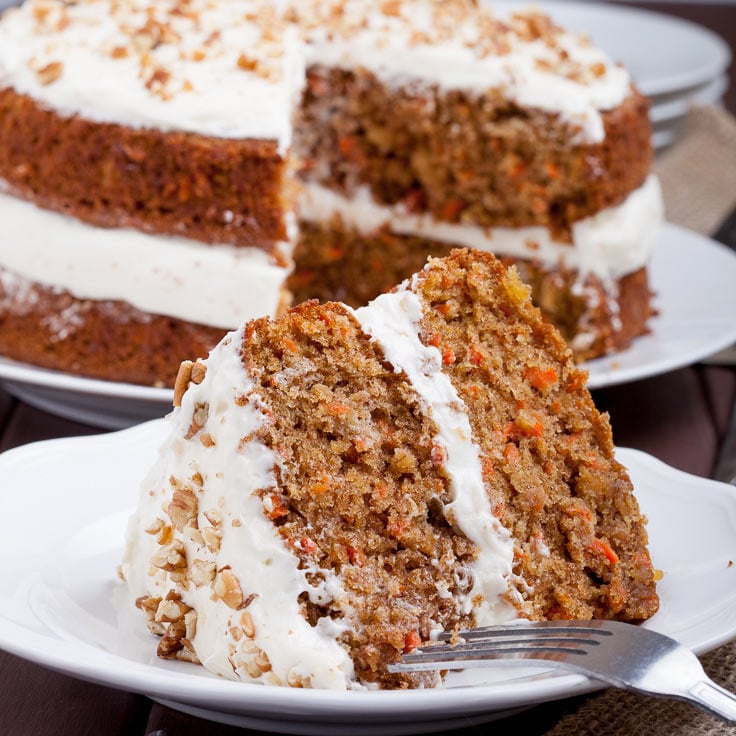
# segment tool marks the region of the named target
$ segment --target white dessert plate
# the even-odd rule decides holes
[[[162,419],[116,433],[49,441],[23,446],[0,455],[0,501],[7,524],[0,540],[0,558],[9,562],[0,567],[0,648],[69,675],[149,696],[180,710],[225,723],[283,733],[306,734],[396,734],[425,733],[497,719],[519,709],[603,687],[587,678],[540,668],[507,668],[467,671],[440,690],[402,692],[297,690],[235,683],[212,676],[199,666],[156,659],[154,642],[115,571],[122,555],[126,522],[137,502],[139,485],[168,429]],[[617,457],[628,466],[642,507],[650,520],[651,551],[655,565],[666,573],[660,585],[661,609],[646,625],[671,635],[701,654],[736,637],[736,499],[736,488],[679,472],[638,451],[621,449]]]
[[[691,364],[736,342],[736,254],[716,242],[684,229],[668,224],[663,228],[650,265],[650,276],[660,314],[652,320],[650,334],[636,340],[630,348],[615,355],[588,362],[584,366],[589,372],[589,387],[597,388],[640,379]],[[13,395],[40,409],[87,424],[116,429],[166,415],[171,408],[172,390],[96,380],[43,369],[0,358],[0,384]]]
[[[172,407],[173,391],[169,389],[93,379],[41,368],[0,357],[0,384],[10,393],[30,405],[56,415],[86,424],[112,429],[120,429],[148,420],[164,416]]]
[[[549,0],[540,6],[563,27],[588,34],[595,45],[605,50],[614,61],[623,63],[644,95],[657,95],[683,91],[714,79],[725,71],[730,61],[731,53],[728,44],[715,33],[695,23],[661,13],[635,8],[620,6],[614,3],[574,2]],[[502,9],[511,6],[522,6],[530,4],[525,0],[487,0],[492,7]]]
[[[681,132],[680,125],[678,124],[664,125],[661,129],[654,130],[652,134],[652,146],[657,151],[663,150],[674,144]]]

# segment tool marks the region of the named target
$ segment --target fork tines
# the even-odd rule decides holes
[[[438,642],[404,655],[400,663],[389,665],[390,672],[405,672],[438,669],[461,669],[477,666],[483,666],[484,662],[500,659],[509,660],[520,659],[527,660],[558,661],[562,659],[569,659],[571,655],[586,655],[589,649],[599,646],[601,638],[613,635],[611,631],[600,627],[600,621],[556,621],[537,624],[528,622],[503,626],[482,627],[453,633],[443,632],[438,635]]]

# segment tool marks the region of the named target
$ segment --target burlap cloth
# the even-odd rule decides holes
[[[658,155],[654,166],[662,184],[668,220],[704,234],[712,234],[736,204],[736,118],[720,108],[704,107],[690,110],[683,134],[673,146]],[[697,736],[735,735],[736,728],[685,704],[646,697],[609,688],[600,694],[587,697],[576,710],[562,718],[545,736],[640,736],[644,734],[657,734]],[[705,669],[715,681],[730,690],[736,692],[736,641],[700,657]]]
[[[662,184],[668,221],[707,235],[711,235],[736,204],[736,119],[728,111],[715,107],[692,108],[688,116],[682,137],[657,157],[655,168]]]

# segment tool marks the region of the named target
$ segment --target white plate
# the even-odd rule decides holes
[[[736,342],[736,255],[718,243],[674,225],[664,225],[649,269],[652,286],[657,295],[655,302],[660,314],[651,323],[652,333],[636,340],[630,348],[615,355],[588,362],[584,366],[589,372],[589,387],[597,388],[640,379],[691,364]],[[172,390],[95,380],[42,369],[0,358],[0,383],[10,392],[33,406],[75,420],[93,425],[116,429],[165,415],[171,408]]]
[[[652,146],[657,151],[663,150],[674,144],[681,132],[679,126],[666,126],[659,130],[654,130],[652,134]]]
[[[596,45],[605,50],[613,60],[624,64],[642,92],[647,95],[666,94],[694,87],[714,79],[727,69],[731,56],[729,46],[716,34],[697,24],[665,14],[611,4],[556,1],[550,0],[539,5],[563,27],[588,34]],[[502,9],[508,6],[528,5],[527,0],[488,0],[490,6]]]
[[[32,406],[56,415],[87,424],[112,429],[120,429],[148,420],[164,416],[172,407],[173,391],[169,389],[93,379],[40,368],[0,357],[0,383],[8,392]]]
[[[226,723],[286,733],[315,734],[395,734],[432,732],[498,718],[513,710],[601,688],[587,678],[544,669],[476,670],[461,674],[454,686],[432,691],[390,692],[335,692],[258,686],[221,680],[192,665],[155,658],[155,638],[149,634],[115,572],[121,557],[126,522],[137,501],[139,484],[168,428],[159,420],[117,433],[36,443],[0,455],[1,501],[6,522],[0,544],[0,614],[0,647],[14,654],[77,677],[150,696],[184,711]],[[736,637],[736,566],[730,565],[736,554],[736,488],[683,474],[636,450],[619,450],[619,459],[628,466],[643,510],[650,518],[651,551],[655,565],[666,572],[660,587],[661,609],[647,625],[673,636],[700,654]]]

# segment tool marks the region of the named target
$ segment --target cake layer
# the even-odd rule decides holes
[[[617,202],[642,182],[650,163],[646,103],[630,91],[628,74],[584,40],[555,27],[547,18],[533,12],[500,19],[466,1],[396,3],[374,9],[357,0],[336,0],[273,4],[255,0],[234,0],[222,6],[196,0],[182,8],[175,0],[65,3],[60,0],[31,0],[6,14],[0,26],[0,173],[20,196],[96,224],[130,226],[217,242],[263,246],[285,238],[283,215],[292,203],[284,164],[306,63],[312,64],[296,130],[299,154],[343,188],[368,183],[380,202],[406,202],[439,218],[488,225],[544,224],[564,234],[577,219]],[[479,148],[494,155],[475,156]]]
[[[443,629],[500,622],[515,618],[615,618],[637,622],[654,614],[658,604],[644,526],[625,469],[615,461],[609,423],[597,412],[564,342],[530,304],[528,288],[489,254],[455,251],[448,259],[436,260],[396,290],[355,311],[339,304],[303,303],[276,320],[259,319],[230,335],[202,362],[183,364],[177,382],[171,437],[142,487],[141,505],[129,528],[129,541],[122,571],[152,631],[160,635],[159,655],[200,662],[224,677],[300,687],[423,686],[439,684],[433,676],[389,675],[385,666]]]
[[[622,350],[630,346],[634,339],[649,332],[648,321],[656,313],[652,301],[647,269],[642,268],[618,279],[613,283],[589,276],[582,280],[577,272],[561,268],[550,268],[531,260],[503,257],[502,261],[507,265],[514,265],[525,283],[531,287],[534,302],[541,310],[546,319],[558,329],[571,348],[578,362],[596,358]]]
[[[187,354],[204,357],[223,335],[224,329],[201,325],[185,320],[142,312],[123,301],[77,299],[67,292],[43,286],[0,268],[0,353],[5,357],[35,365],[72,374],[146,385],[173,386],[177,366],[172,366],[171,357]]]
[[[628,347],[635,338],[648,332],[648,320],[655,314],[646,267],[613,281],[589,275],[582,279],[577,271],[550,267],[533,260],[502,256],[504,263],[516,266],[525,282],[531,286],[535,303],[568,341],[577,361],[593,359]],[[423,265],[428,256],[443,257],[454,247],[446,243],[415,237],[397,235],[385,230],[369,236],[344,228],[338,220],[323,226],[303,224],[295,256],[297,267],[287,282],[296,302],[307,298],[336,299],[357,306],[385,291]]]
[[[287,238],[285,216],[291,209],[293,195],[286,163],[275,140],[217,138],[189,132],[168,132],[147,128],[134,128],[114,123],[92,122],[78,115],[68,117],[39,105],[31,98],[6,87],[0,90],[0,174],[14,194],[61,213],[103,227],[134,227],[147,232],[183,236],[205,242],[255,246],[273,251],[274,244]]]
[[[507,227],[539,225],[550,229],[558,240],[569,240],[574,223],[619,203],[645,182],[652,161],[647,101],[634,91],[620,106],[601,115],[605,134],[599,142],[586,144],[575,141],[575,133],[562,118],[535,108],[522,108],[492,88],[479,95],[459,90],[448,91],[414,84],[392,87],[361,69],[351,71],[309,67],[307,87],[295,131],[295,147],[305,164],[302,176],[308,181],[333,188],[351,197],[362,187],[368,187],[377,203],[402,206],[411,213],[429,213],[436,221]]]
[[[608,417],[598,412],[585,385],[586,374],[573,366],[567,345],[531,304],[528,287],[488,254],[454,251],[447,259],[433,260],[417,274],[410,288],[422,296],[421,341],[438,346],[443,358],[443,371],[448,375],[465,407],[484,465],[486,486],[493,511],[517,543],[514,572],[530,586],[526,599],[531,618],[615,618],[638,621],[652,616],[658,606],[644,525],[626,470],[616,461]]]

